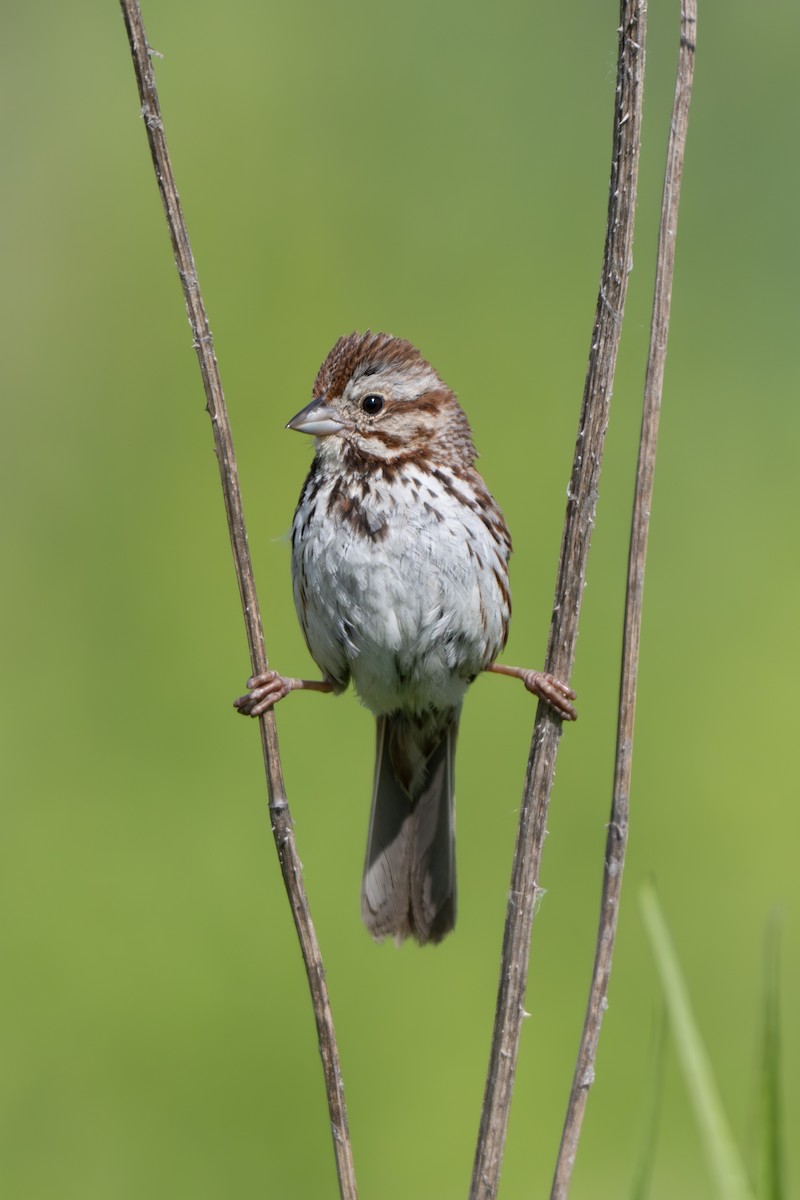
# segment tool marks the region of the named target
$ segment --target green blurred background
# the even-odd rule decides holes
[[[117,6],[30,4],[6,12],[2,48],[3,191],[4,539],[3,636],[2,1033],[0,1191],[9,1198],[323,1197],[336,1193],[324,1094],[305,980],[270,836],[257,730],[231,712],[249,668],[208,421],[141,121],[125,33]],[[292,607],[286,534],[312,446],[282,426],[308,399],[317,366],[340,333],[372,326],[414,339],[458,392],[473,422],[483,470],[513,529],[515,618],[506,662],[542,663],[603,240],[616,48],[617,5],[439,4],[208,4],[155,0],[144,6],[170,144],[227,390],[270,656],[287,673],[311,670]],[[797,5],[781,0],[760,23],[744,0],[701,0],[697,76],[688,152],[645,612],[629,857],[614,977],[572,1195],[624,1196],[643,1138],[661,1001],[636,902],[642,880],[655,877],[735,1133],[747,1153],[754,1148],[762,928],[773,905],[783,903],[786,1129],[800,1121],[800,894],[797,765],[798,558],[797,553]],[[533,707],[520,688],[489,678],[476,683],[465,710],[459,762],[460,913],[457,934],[436,951],[374,945],[361,927],[357,905],[372,772],[373,720],[352,698],[293,697],[278,712],[286,779],[337,1020],[359,1181],[364,1197],[448,1200],[466,1196],[489,1044],[505,898]],[[549,824],[524,1034],[502,1186],[506,1200],[547,1194],[571,1077],[593,951],[611,775],[627,537],[663,160],[674,75],[678,5],[652,2],[640,206],[635,256],[575,673],[582,720],[564,736]],[[712,1187],[672,1050],[668,1052],[652,1198],[707,1197]]]

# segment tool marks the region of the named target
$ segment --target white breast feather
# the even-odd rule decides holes
[[[341,679],[349,670],[362,701],[374,712],[458,706],[471,679],[494,660],[503,644],[503,632],[509,617],[506,601],[493,570],[506,577],[506,551],[497,545],[479,516],[446,491],[438,480],[425,480],[430,506],[445,518],[441,522],[427,512],[408,486],[404,488],[375,493],[367,506],[370,529],[386,526],[386,536],[375,541],[347,524],[341,525],[326,514],[330,486],[320,489],[315,517],[303,538],[296,541],[294,571],[296,600],[313,658],[327,675]],[[302,565],[307,608],[301,612],[298,585]]]

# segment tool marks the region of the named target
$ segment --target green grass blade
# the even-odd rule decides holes
[[[639,1154],[629,1194],[629,1200],[647,1200],[655,1163],[659,1121],[664,1088],[664,1075],[666,1036],[666,1015],[663,1009],[658,1013],[652,1064],[649,1071],[650,1081],[645,1091],[647,1105]]]
[[[782,912],[777,908],[771,915],[765,933],[764,956],[764,980],[761,1057],[760,1150],[759,1193],[760,1200],[786,1200],[780,1073],[780,1016],[779,993],[780,940]]]
[[[644,921],[654,954],[666,1003],[671,1029],[690,1098],[701,1133],[712,1176],[721,1200],[754,1200],[743,1164],[726,1119],[707,1054],[692,1012],[687,990],[654,888],[649,885],[642,889],[640,900]]]

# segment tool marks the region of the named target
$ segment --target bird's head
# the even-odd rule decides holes
[[[390,335],[368,331],[362,334],[353,333],[339,339],[321,366],[314,385],[312,402],[288,422],[287,428],[316,436],[317,454],[324,464],[335,468],[363,460],[388,463],[415,458],[471,466],[476,457],[469,424],[453,392],[410,342]]]

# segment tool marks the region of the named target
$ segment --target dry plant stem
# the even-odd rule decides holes
[[[147,40],[137,0],[120,0],[130,44],[150,149],[171,238],[205,390],[219,466],[237,578],[243,608],[253,674],[260,674],[268,668],[262,627],[249,552],[231,432],[209,325],[197,278],[195,266],[168,153]],[[270,710],[259,717],[273,834],[309,981],[326,1087],[341,1200],[355,1200],[357,1193],[339,1059],[321,955],[305,891],[282,774],[274,713]]]
[[[629,796],[645,567],[669,323],[678,212],[695,54],[696,0],[682,0],[678,69],[667,157],[660,223],[653,311],[631,529],[625,611],[614,783],[606,846],[604,877],[594,966],[583,1031],[551,1193],[551,1200],[565,1200],[568,1194],[589,1089],[594,1079],[594,1065],[607,995],[617,923],[628,828]]]
[[[601,462],[631,258],[641,124],[646,6],[643,0],[622,0],[610,186],[604,258],[565,521],[545,671],[568,682],[573,663],[589,545],[594,520]],[[539,703],[522,799],[505,928],[495,1023],[470,1194],[471,1200],[486,1200],[497,1195],[523,1016],[533,917],[537,897],[541,857],[561,723],[546,705]]]

